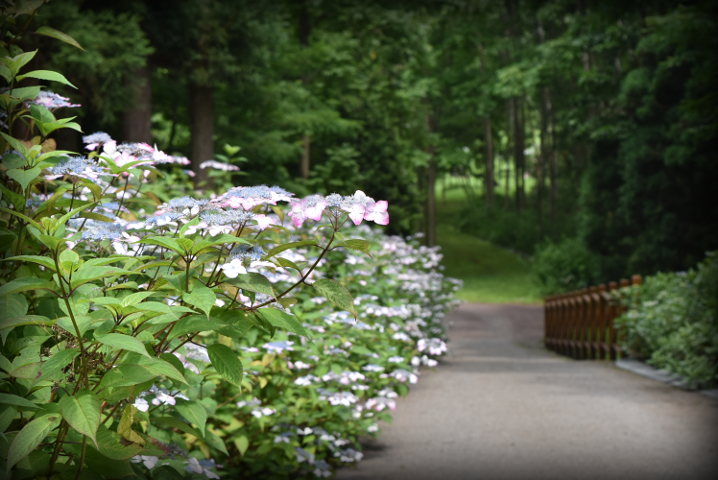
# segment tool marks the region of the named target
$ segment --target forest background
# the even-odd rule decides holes
[[[555,0],[335,1],[104,0],[100,1],[54,0],[32,19],[33,28],[46,24],[72,35],[87,52],[36,35],[25,50],[41,48],[30,69],[59,69],[79,90],[50,86],[83,106],[73,110],[88,134],[99,129],[122,141],[152,143],[165,152],[189,157],[198,189],[215,182],[199,164],[213,157],[238,163],[242,171],[228,174],[235,184],[274,183],[300,195],[360,189],[391,204],[391,232],[425,232],[428,245],[436,244],[436,209],[448,187],[461,188],[469,201],[462,205],[455,220],[457,229],[563,267],[561,271],[543,269],[545,286],[560,290],[635,274],[688,269],[718,245],[718,200],[713,189],[718,170],[715,154],[718,146],[716,2]],[[65,128],[54,135],[60,149],[82,151],[81,134]]]

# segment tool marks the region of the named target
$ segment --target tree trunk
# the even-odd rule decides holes
[[[514,177],[515,181],[515,198],[517,211],[520,212],[523,207],[523,185],[522,180],[524,156],[524,136],[523,127],[519,113],[519,98],[512,98],[510,101],[511,114],[514,133],[513,138],[515,173]]]
[[[427,246],[432,247],[436,245],[436,207],[435,194],[436,172],[436,168],[435,151],[434,146],[430,144],[425,151],[430,154],[430,158],[427,170],[427,192],[426,223],[427,224],[426,241]],[[426,115],[426,125],[428,133],[431,134],[432,128],[430,115]]]
[[[540,115],[540,155],[538,158],[537,178],[538,176],[538,190],[537,195],[538,207],[539,234],[543,238],[543,205],[545,185],[545,167],[548,163],[550,153],[548,145],[548,115],[546,97],[548,89],[546,86],[544,89],[544,98],[541,102]]]
[[[303,137],[303,151],[300,166],[300,170],[302,178],[306,179],[309,177],[310,165],[310,146],[311,140],[309,135],[305,134]]]
[[[195,185],[203,189],[211,189],[213,185],[208,175],[208,170],[199,168],[200,163],[214,159],[214,124],[213,101],[213,87],[193,84],[190,88],[191,106],[191,165],[195,175]]]
[[[309,45],[309,40],[312,29],[307,5],[307,0],[303,0],[301,4],[299,32],[299,36],[300,44],[306,49]],[[311,138],[309,134],[305,133],[303,136],[303,150],[300,162],[300,173],[302,178],[306,179],[309,177],[310,167],[310,150]],[[309,76],[306,71],[302,77],[302,82],[306,88],[310,81]]]
[[[123,118],[123,140],[129,142],[141,142],[151,144],[152,142],[151,124],[152,108],[152,93],[151,68],[148,60],[145,65],[135,70],[126,81],[132,90],[132,98],[130,106],[124,111]]]
[[[546,112],[546,117],[548,124],[548,128],[551,135],[551,157],[549,165],[550,186],[549,201],[550,214],[553,219],[555,214],[558,186],[558,181],[557,177],[558,171],[558,153],[556,141],[555,123],[554,121],[550,90],[547,86],[544,90],[544,100]]]
[[[485,173],[484,177],[485,201],[487,208],[492,207],[494,202],[494,160],[492,134],[491,118],[487,117],[485,119],[485,143],[486,147],[485,154]]]

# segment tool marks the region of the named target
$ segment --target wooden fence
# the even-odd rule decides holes
[[[614,320],[623,313],[624,308],[614,300],[609,292],[619,288],[618,282],[610,282],[607,289],[605,284],[576,291],[545,297],[544,301],[545,313],[545,334],[544,339],[546,348],[576,359],[615,360],[621,355],[618,343],[621,338],[614,325]],[[626,279],[620,280],[620,287],[642,284],[642,276],[634,275],[630,282]]]

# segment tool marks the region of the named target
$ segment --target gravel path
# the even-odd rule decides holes
[[[474,479],[602,479],[672,479],[693,480],[718,478],[718,401],[697,393],[684,391],[619,369],[608,362],[573,361],[544,350],[541,343],[543,323],[541,306],[465,304],[446,318],[454,323],[450,331],[449,357],[434,371],[425,371],[406,399],[399,399],[392,424],[384,424],[379,439],[365,442],[365,459],[355,468],[343,468],[337,476],[338,480],[423,479],[455,480]]]

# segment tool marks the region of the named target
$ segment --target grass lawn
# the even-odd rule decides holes
[[[437,243],[441,246],[444,257],[445,274],[463,280],[465,286],[458,293],[458,297],[465,301],[491,303],[540,303],[542,299],[538,284],[531,271],[529,261],[521,256],[475,237],[458,232],[454,225],[462,205],[466,200],[463,191],[451,190],[446,193],[446,202],[441,201],[441,192],[437,190]]]

